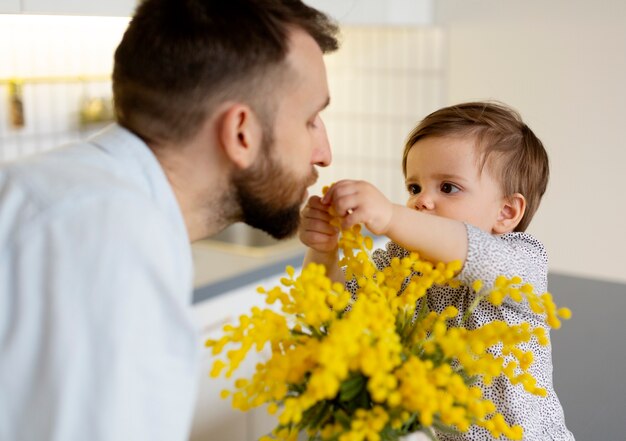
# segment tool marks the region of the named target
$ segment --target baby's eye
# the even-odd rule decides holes
[[[441,191],[444,193],[450,194],[455,193],[460,191],[460,188],[453,184],[449,183],[443,183],[441,186]]]
[[[409,184],[407,187],[409,194],[414,195],[418,194],[421,192],[421,188],[419,185],[415,184]]]

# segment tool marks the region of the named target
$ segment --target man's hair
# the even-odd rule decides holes
[[[278,89],[287,69],[285,61],[288,51],[288,36],[290,29],[299,28],[308,33],[317,43],[324,54],[338,49],[338,26],[322,13],[304,4],[299,0],[145,0],[139,6],[115,53],[113,75],[113,94],[117,121],[147,142],[181,142],[194,136],[208,115],[221,103],[228,100],[242,101],[250,105],[265,127],[273,115],[277,103],[272,91]]]
[[[549,163],[547,153],[542,143],[522,120],[518,113],[504,104],[493,102],[469,102],[442,108],[432,113],[422,120],[419,124],[409,135],[405,145],[402,166],[406,177],[407,156],[410,150],[418,141],[427,137],[466,136],[474,136],[479,154],[479,171],[487,166],[500,183],[505,197],[519,192],[526,198],[526,211],[514,231],[525,231],[535,213],[546,190],[549,177]]]

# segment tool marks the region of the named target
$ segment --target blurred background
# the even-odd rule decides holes
[[[575,317],[554,335],[555,383],[565,409],[566,421],[578,439],[623,439],[620,421],[626,406],[626,388],[622,379],[626,362],[626,333],[620,316],[626,309],[625,233],[626,217],[626,129],[626,3],[619,0],[405,0],[310,0],[310,4],[332,13],[342,24],[342,49],[326,58],[331,92],[331,106],[323,113],[334,154],[333,166],[321,171],[319,184],[311,192],[320,192],[321,186],[343,178],[366,179],[376,184],[394,201],[404,203],[405,193],[400,165],[405,137],[421,118],[440,107],[462,101],[496,99],[516,108],[546,146],[552,163],[549,189],[529,230],[545,243],[550,256],[550,288],[559,303],[572,307]],[[0,161],[12,160],[88,136],[112,120],[110,76],[113,52],[135,7],[134,0],[106,2],[62,0],[0,0]],[[194,249],[198,274],[206,273],[212,255]],[[236,254],[228,266],[239,268]]]

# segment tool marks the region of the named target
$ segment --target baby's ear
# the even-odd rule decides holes
[[[515,229],[522,219],[525,212],[526,204],[524,196],[519,193],[515,193],[515,194],[505,197],[497,219],[492,229],[493,234],[502,234],[514,231]]]

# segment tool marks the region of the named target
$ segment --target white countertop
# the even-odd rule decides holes
[[[296,237],[272,246],[255,248],[208,240],[196,242],[192,246],[192,252],[195,274],[194,287],[198,288],[238,276],[276,263],[286,259],[295,258],[304,255],[305,248]]]

